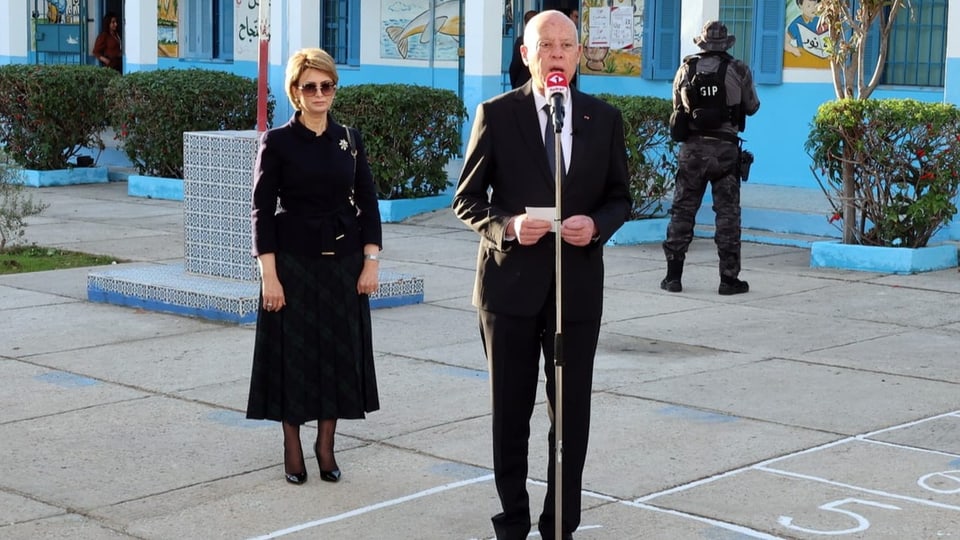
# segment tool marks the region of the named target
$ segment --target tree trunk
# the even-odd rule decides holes
[[[842,199],[843,203],[843,244],[857,244],[855,233],[856,221],[855,189],[854,170],[852,160],[852,156],[853,152],[846,143],[843,149],[843,161],[842,181],[843,195]]]

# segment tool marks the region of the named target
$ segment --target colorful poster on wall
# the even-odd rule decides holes
[[[581,34],[583,49],[579,73],[587,75],[641,76],[641,50],[643,26],[643,0],[582,0],[580,12]]]
[[[162,58],[177,58],[179,54],[178,49],[178,0],[158,0],[158,56]]]
[[[454,60],[458,58],[460,23],[460,0],[382,0],[380,29],[381,58],[390,59],[441,60]]]
[[[784,67],[829,68],[829,60],[827,50],[829,39],[826,25],[822,23],[818,12],[821,0],[786,0],[786,26],[784,46]]]
[[[259,0],[235,0],[234,22],[235,26],[234,35],[234,60],[258,61],[259,45],[259,13],[260,5]]]

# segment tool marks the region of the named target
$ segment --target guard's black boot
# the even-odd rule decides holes
[[[745,293],[749,292],[749,286],[748,282],[740,280],[737,278],[721,277],[721,282],[718,289],[718,293],[721,295],[733,295]]]
[[[660,282],[660,288],[669,292],[682,292],[682,286],[681,280],[684,261],[680,260],[668,260],[667,263],[668,268],[666,277]]]

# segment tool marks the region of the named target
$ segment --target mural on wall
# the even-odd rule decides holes
[[[178,0],[158,0],[158,56],[162,58],[177,58],[179,54],[178,47]]]
[[[580,11],[581,35],[583,50],[580,66],[580,73],[586,75],[641,76],[641,50],[643,26],[643,0],[583,0]]]
[[[432,56],[436,60],[454,60],[458,59],[460,15],[459,0],[381,0],[381,58],[428,60]],[[430,4],[435,4],[432,12]]]
[[[821,0],[786,0],[786,26],[784,48],[784,67],[829,68],[829,61],[826,49],[829,39],[826,25],[822,24],[818,12]]]
[[[234,60],[258,60],[260,31],[259,10],[260,0],[236,0],[234,16],[235,31],[234,36]]]
[[[77,24],[81,21],[80,12],[80,0],[47,0],[46,22],[52,23]]]

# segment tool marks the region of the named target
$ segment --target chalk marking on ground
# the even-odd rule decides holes
[[[359,508],[333,516],[300,524],[264,535],[251,538],[251,540],[264,540],[276,538],[311,528],[353,517],[414,500],[465,486],[488,481],[494,478],[493,473],[471,479],[447,484],[408,495]]]

